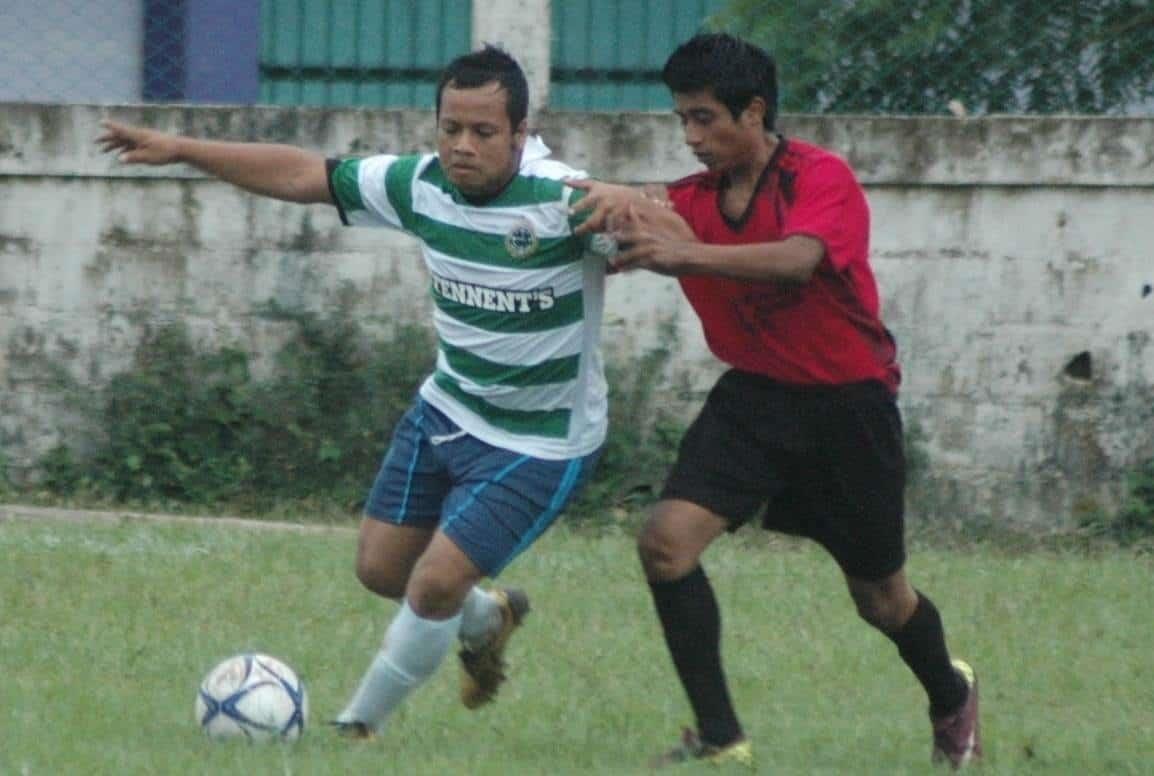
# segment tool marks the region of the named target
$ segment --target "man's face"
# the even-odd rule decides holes
[[[764,133],[761,115],[757,112],[760,102],[756,100],[735,119],[728,108],[716,98],[709,89],[688,93],[674,93],[674,112],[681,119],[685,141],[699,161],[711,171],[723,173],[731,169],[748,163]]]
[[[506,110],[508,96],[506,90],[496,81],[474,88],[456,88],[451,82],[442,89],[437,129],[437,144],[440,161],[448,179],[467,197],[485,197],[498,193],[516,172],[526,137],[525,121],[518,127],[512,127]]]

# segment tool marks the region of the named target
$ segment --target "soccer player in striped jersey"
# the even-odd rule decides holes
[[[437,152],[337,160],[287,145],[204,141],[107,121],[98,142],[128,164],[184,163],[248,191],[286,201],[335,204],[343,223],[399,229],[418,237],[429,276],[438,346],[435,369],[400,422],[365,503],[356,558],[356,576],[371,591],[402,603],[358,688],[334,724],[349,737],[371,737],[413,689],[430,676],[459,638],[463,703],[472,709],[491,701],[504,677],[504,646],[530,608],[521,590],[481,589],[480,580],[495,577],[549,527],[589,478],[606,435],[607,401],[599,339],[606,257],[590,250],[593,240],[575,235],[571,206],[583,195],[563,182],[584,174],[550,158],[547,147],[527,131],[528,87],[521,68],[507,53],[489,46],[450,62],[437,87]]]

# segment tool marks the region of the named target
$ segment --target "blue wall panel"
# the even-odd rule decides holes
[[[709,15],[721,10],[725,0],[556,0],[552,3],[553,29],[550,105],[555,109],[590,110],[666,110],[670,105],[668,94],[660,80],[661,67],[676,45],[698,32]]]
[[[445,63],[470,49],[472,0],[262,0],[261,101],[276,104],[352,105],[404,107],[432,107],[436,81]]]
[[[187,0],[186,83],[184,99],[188,101],[230,104],[250,104],[258,100],[259,90],[260,0]]]

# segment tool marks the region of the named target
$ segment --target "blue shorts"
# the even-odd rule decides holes
[[[399,422],[365,505],[365,516],[393,524],[441,529],[487,576],[495,577],[554,522],[564,508],[586,483],[601,451],[568,460],[545,460],[492,446],[466,433],[436,408],[420,397]]]

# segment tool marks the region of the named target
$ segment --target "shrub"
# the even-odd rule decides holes
[[[137,351],[133,368],[112,378],[101,393],[95,425],[105,432],[94,453],[83,461],[62,445],[40,461],[46,489],[58,495],[71,495],[83,484],[93,492],[123,502],[158,504],[173,502],[203,505],[227,504],[242,511],[264,510],[281,500],[310,496],[355,506],[386,447],[392,427],[427,371],[431,344],[425,329],[400,328],[392,342],[369,346],[357,325],[343,316],[326,319],[305,313],[296,317],[297,333],[278,353],[274,377],[255,380],[246,353],[231,347],[197,353],[183,325],[168,325],[146,337]]]
[[[1113,523],[1113,533],[1122,543],[1129,544],[1154,538],[1154,457],[1127,476],[1127,496]]]
[[[130,369],[111,378],[91,406],[96,416],[88,425],[103,430],[100,438],[74,448],[59,445],[39,461],[42,488],[51,497],[77,497],[168,509],[186,505],[248,513],[273,511],[279,503],[307,501],[349,512],[358,509],[389,441],[394,424],[409,405],[420,382],[429,371],[433,345],[430,331],[420,326],[400,327],[390,342],[371,343],[358,325],[342,313],[327,317],[277,310],[272,313],[295,324],[294,336],[277,352],[271,377],[255,379],[246,353],[231,346],[198,352],[183,324],[166,325],[143,338]],[[593,481],[572,508],[575,518],[603,519],[615,510],[640,508],[652,501],[674,457],[683,425],[654,399],[671,351],[662,345],[626,368],[610,368],[610,433]]]
[[[1130,472],[1126,479],[1126,494],[1120,507],[1112,513],[1096,508],[1086,509],[1079,521],[1082,531],[1092,537],[1108,539],[1124,546],[1130,546],[1138,544],[1154,543],[1154,458]]]
[[[606,368],[609,387],[609,431],[594,478],[569,510],[575,519],[607,522],[623,518],[652,504],[676,456],[677,448],[686,425],[674,412],[656,399],[672,353],[673,324],[669,323],[661,331],[661,343],[627,366],[613,362]]]

